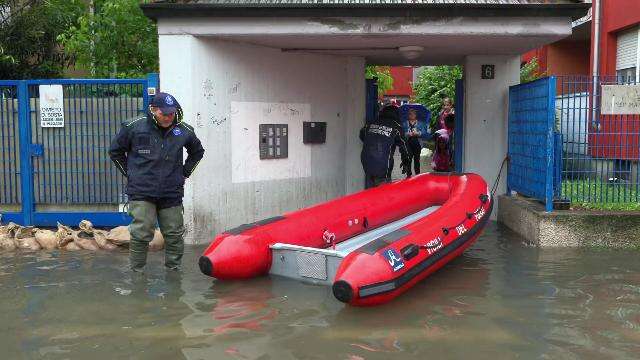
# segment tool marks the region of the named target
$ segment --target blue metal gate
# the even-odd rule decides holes
[[[554,175],[555,123],[555,99],[556,81],[555,77],[548,77],[531,82],[509,87],[508,152],[510,158],[507,184],[509,191],[514,190],[524,195],[542,200],[544,202],[546,211],[553,210],[554,181],[558,181]]]
[[[97,226],[114,226],[128,223],[130,218],[118,210],[125,201],[123,190],[123,178],[111,163],[107,153],[111,138],[116,134],[122,121],[144,115],[148,106],[150,88],[158,89],[158,74],[151,74],[145,79],[30,80],[18,81],[0,81],[0,142],[2,146],[2,187],[0,203],[2,207],[3,221],[14,221],[25,225],[54,226],[58,222],[73,224],[87,218]],[[65,127],[40,127],[40,117],[39,90],[41,85],[61,85],[63,89]]]
[[[1,173],[0,178],[0,186],[2,186],[0,194],[0,205],[4,209],[14,211],[20,211],[21,188],[20,167],[20,158],[17,150],[20,146],[20,141],[18,121],[18,114],[17,81],[0,82],[0,145],[2,149],[0,156],[2,164],[0,168]]]
[[[637,86],[636,77],[616,76],[591,76],[573,75],[571,76],[558,76],[556,103],[557,126],[563,137],[558,150],[562,157],[564,165],[561,169],[562,197],[581,207],[595,209],[605,209],[636,210],[640,209],[640,115],[636,114],[602,114],[602,86],[616,85],[621,86]]]

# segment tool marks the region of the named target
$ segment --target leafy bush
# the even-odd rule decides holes
[[[523,83],[530,82],[546,76],[546,72],[541,72],[537,57],[533,57],[530,61],[521,66],[520,73],[520,82]]]
[[[386,92],[393,89],[393,78],[390,73],[390,66],[366,66],[365,79],[371,79],[376,78],[378,87],[378,95],[381,96]]]
[[[80,17],[77,26],[70,27],[59,39],[67,52],[74,55],[78,64],[88,69],[93,77],[124,78],[139,78],[150,72],[156,72],[158,68],[158,41],[156,25],[142,13],[138,0],[104,0],[96,2],[95,14],[87,13]]]
[[[443,98],[448,97],[455,100],[455,82],[462,78],[463,71],[461,66],[435,66],[433,67],[428,67],[420,73],[416,82],[413,87],[415,96],[415,101],[423,105],[429,109],[431,113],[431,127],[433,128],[437,119],[437,115],[441,111]]]
[[[73,61],[68,54],[64,53],[57,40],[58,35],[77,23],[77,19],[87,8],[84,0],[35,0],[30,2],[14,0],[0,0],[0,14],[10,14],[2,17],[0,24],[0,79],[58,78],[62,76],[67,66]]]

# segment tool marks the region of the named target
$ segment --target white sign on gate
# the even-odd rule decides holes
[[[601,114],[605,115],[640,114],[640,85],[602,85]]]
[[[40,103],[40,121],[41,127],[64,127],[64,106],[63,89],[62,85],[39,85]]]

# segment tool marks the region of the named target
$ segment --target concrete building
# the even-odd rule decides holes
[[[601,75],[615,75],[627,77],[631,79],[635,82],[640,82],[640,1],[628,0],[596,0],[601,2],[600,52],[599,71]]]
[[[592,21],[591,10],[585,17],[577,20],[572,23],[572,34],[568,37],[561,40],[527,52],[522,57],[522,65],[534,58],[538,61],[540,73],[548,75],[583,75],[588,76],[591,71],[589,59],[590,55],[591,41]]]
[[[537,57],[542,72],[551,75],[592,75],[594,55],[598,54],[598,76],[623,76],[636,82],[640,82],[640,68],[638,64],[640,60],[640,1],[634,0],[593,0],[593,7],[600,5],[600,24],[596,29],[593,19],[593,12],[590,8],[587,15],[573,22],[573,34],[565,39],[526,52],[522,58],[523,63],[534,57]],[[594,31],[600,32],[599,43],[595,42]]]
[[[190,242],[207,242],[215,233],[230,227],[273,216],[363,189],[363,174],[359,158],[361,147],[357,134],[365,119],[365,64],[411,66],[446,64],[462,64],[465,70],[464,135],[464,171],[480,173],[491,184],[507,151],[507,88],[519,82],[520,54],[571,35],[571,21],[585,15],[588,6],[578,1],[562,0],[443,1],[419,0],[349,2],[340,0],[321,1],[254,1],[196,0],[177,3],[158,2],[142,5],[145,15],[157,20],[159,33],[161,88],[174,94],[184,107],[187,121],[194,125],[207,150],[205,158],[186,187],[185,212]],[[261,159],[267,152],[268,130],[259,124],[287,124],[286,137],[273,140],[287,143],[277,159]],[[303,122],[326,122],[326,142],[312,144],[303,142]]]
[[[595,95],[592,90],[590,76],[597,76],[602,84],[623,83],[640,83],[640,0],[587,0],[589,4],[593,3],[586,16],[573,22],[573,34],[565,39],[528,51],[522,55],[522,63],[537,57],[541,73],[558,76],[557,86],[558,108],[564,107],[562,131],[566,139],[579,145],[564,149],[572,153],[569,157],[579,157],[586,154],[594,158],[612,160],[625,160],[605,165],[617,171],[620,165],[625,172],[636,173],[635,169],[639,155],[639,141],[640,117],[636,115],[608,116],[603,114],[595,121],[590,121],[590,97]],[[591,122],[599,123],[599,129],[577,125]],[[605,180],[614,176],[607,171],[601,175]],[[599,8],[599,23],[594,20],[595,9]],[[594,35],[599,32],[599,38]]]

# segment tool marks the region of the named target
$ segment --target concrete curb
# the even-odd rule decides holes
[[[498,221],[502,223],[525,238],[527,243],[540,247],[596,247],[640,249],[640,212],[621,212],[557,210],[550,213],[545,212],[542,204],[537,201],[517,196],[503,196],[498,196]]]

